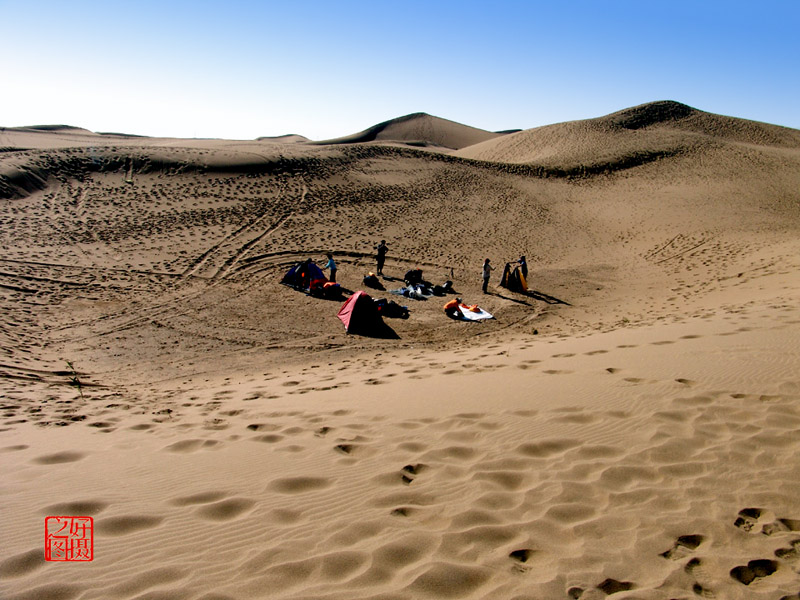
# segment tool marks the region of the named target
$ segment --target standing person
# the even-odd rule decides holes
[[[385,240],[381,240],[380,244],[376,248],[377,254],[376,259],[377,263],[377,267],[376,271],[378,275],[383,275],[383,268],[385,260],[386,255],[388,251],[388,247],[385,242]]]
[[[528,274],[528,270],[527,263],[525,255],[522,255],[518,261],[519,265],[520,265],[521,271],[524,277],[527,279]]]
[[[330,274],[329,281],[335,283],[336,281],[336,277],[337,267],[334,261],[331,252],[325,255],[328,259],[326,264],[323,268],[323,270],[328,269],[330,270]]]
[[[482,289],[484,294],[488,293],[487,289],[492,269],[494,271],[494,267],[490,265],[490,259],[486,257],[483,267],[482,275],[483,277],[483,284]]]

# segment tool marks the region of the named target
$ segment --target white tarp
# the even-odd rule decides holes
[[[464,304],[460,304],[459,307],[466,320],[477,321],[481,320],[492,319],[493,315],[484,310],[479,307],[472,308]]]

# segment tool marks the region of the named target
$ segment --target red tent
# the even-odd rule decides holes
[[[370,296],[362,291],[358,291],[348,298],[339,311],[337,316],[343,323],[347,332],[350,333],[370,334],[383,325],[382,321],[374,302]]]

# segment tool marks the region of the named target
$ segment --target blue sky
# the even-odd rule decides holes
[[[385,120],[420,111],[487,130],[520,129],[599,116],[650,101],[671,99],[711,112],[800,128],[800,0],[760,1],[674,0],[662,3],[639,0],[512,1],[388,0],[289,1],[77,1],[0,0],[0,82],[0,126],[67,124],[94,130],[159,136],[243,139],[295,133],[319,140],[351,134]]]

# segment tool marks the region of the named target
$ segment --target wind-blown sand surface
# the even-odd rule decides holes
[[[319,145],[296,135],[255,141],[176,140],[100,135],[74,128],[0,129],[0,340],[3,549],[0,555],[0,596],[13,599],[482,598],[524,599],[739,598],[800,599],[800,131],[709,114],[664,101],[599,118],[497,136],[424,114],[377,125],[374,140]],[[368,292],[409,306],[410,319],[386,319],[397,340],[347,335],[336,315],[341,302],[316,299],[279,284],[283,273],[298,259],[335,254],[343,287],[354,292],[374,265],[374,245],[383,238],[390,246],[384,290]],[[445,298],[417,302],[388,293],[413,266],[437,284],[449,278],[467,303],[479,303],[497,318],[483,323],[452,322],[441,313]],[[89,563],[44,561],[44,517],[83,514],[95,518],[95,559]],[[523,253],[529,258],[529,295],[496,287],[503,265]],[[489,296],[480,293],[480,267],[486,256],[496,265]],[[436,152],[403,146],[424,132]],[[485,140],[463,148],[465,132]]]

